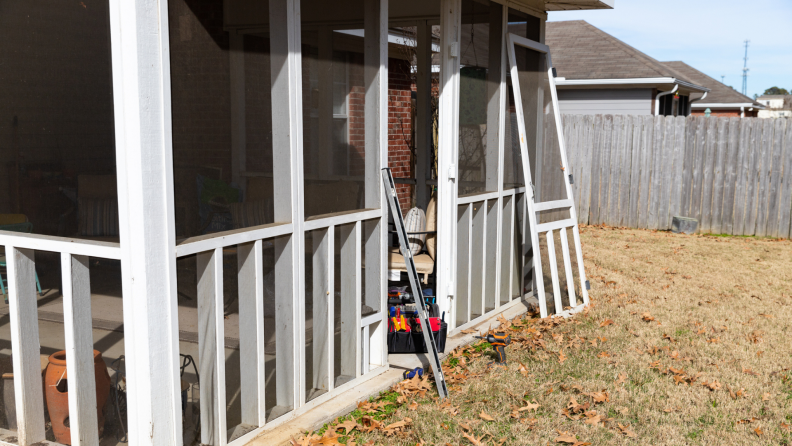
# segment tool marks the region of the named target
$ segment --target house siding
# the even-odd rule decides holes
[[[635,115],[652,115],[652,89],[644,89],[592,89],[558,90],[558,96],[560,111],[564,114],[612,114]]]

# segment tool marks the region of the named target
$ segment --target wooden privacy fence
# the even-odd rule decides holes
[[[614,115],[563,115],[563,122],[567,151],[580,223],[651,229],[669,229],[673,215],[695,218],[699,221],[699,232],[789,238],[790,234],[790,212],[792,205],[792,120],[783,119],[680,117]]]

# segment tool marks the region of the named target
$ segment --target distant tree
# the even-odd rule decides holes
[[[768,89],[762,94],[767,95],[789,95],[789,94],[788,90],[774,86]]]

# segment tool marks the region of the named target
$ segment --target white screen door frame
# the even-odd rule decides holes
[[[585,274],[577,218],[570,181],[568,164],[552,64],[549,46],[514,34],[507,34],[507,48],[517,116],[520,146],[526,192],[531,243],[533,248],[533,258],[534,284],[537,298],[539,302],[541,317],[548,317],[540,245],[540,234],[545,234],[546,240],[556,314],[563,313],[553,231],[559,230],[570,305],[574,311],[589,304],[588,285]],[[515,46],[526,48],[543,55],[545,60],[560,153],[561,170],[565,186],[565,199],[537,203],[534,184],[532,179],[525,120],[516,55]],[[583,304],[578,307],[575,295],[574,281],[567,236],[567,229],[572,229]],[[538,224],[538,213],[547,211],[568,209],[570,218]],[[537,170],[537,184],[541,184],[542,171]],[[552,149],[552,147],[536,147],[537,153],[542,153],[542,149]],[[542,120],[541,112],[536,119]],[[542,146],[546,142],[542,138]]]

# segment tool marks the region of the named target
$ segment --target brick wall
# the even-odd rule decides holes
[[[413,81],[410,72],[410,64],[403,60],[389,58],[388,101],[388,165],[391,169],[394,178],[414,178],[414,163],[411,150],[413,129],[412,102]],[[412,185],[397,184],[397,192],[402,210],[405,214],[413,206],[412,193],[413,189]]]
[[[738,109],[712,110],[710,116],[715,117],[741,117],[741,111]],[[690,116],[705,116],[705,112],[702,110],[693,110]],[[756,117],[758,112],[756,111],[758,110],[750,111],[745,110],[745,117]]]

